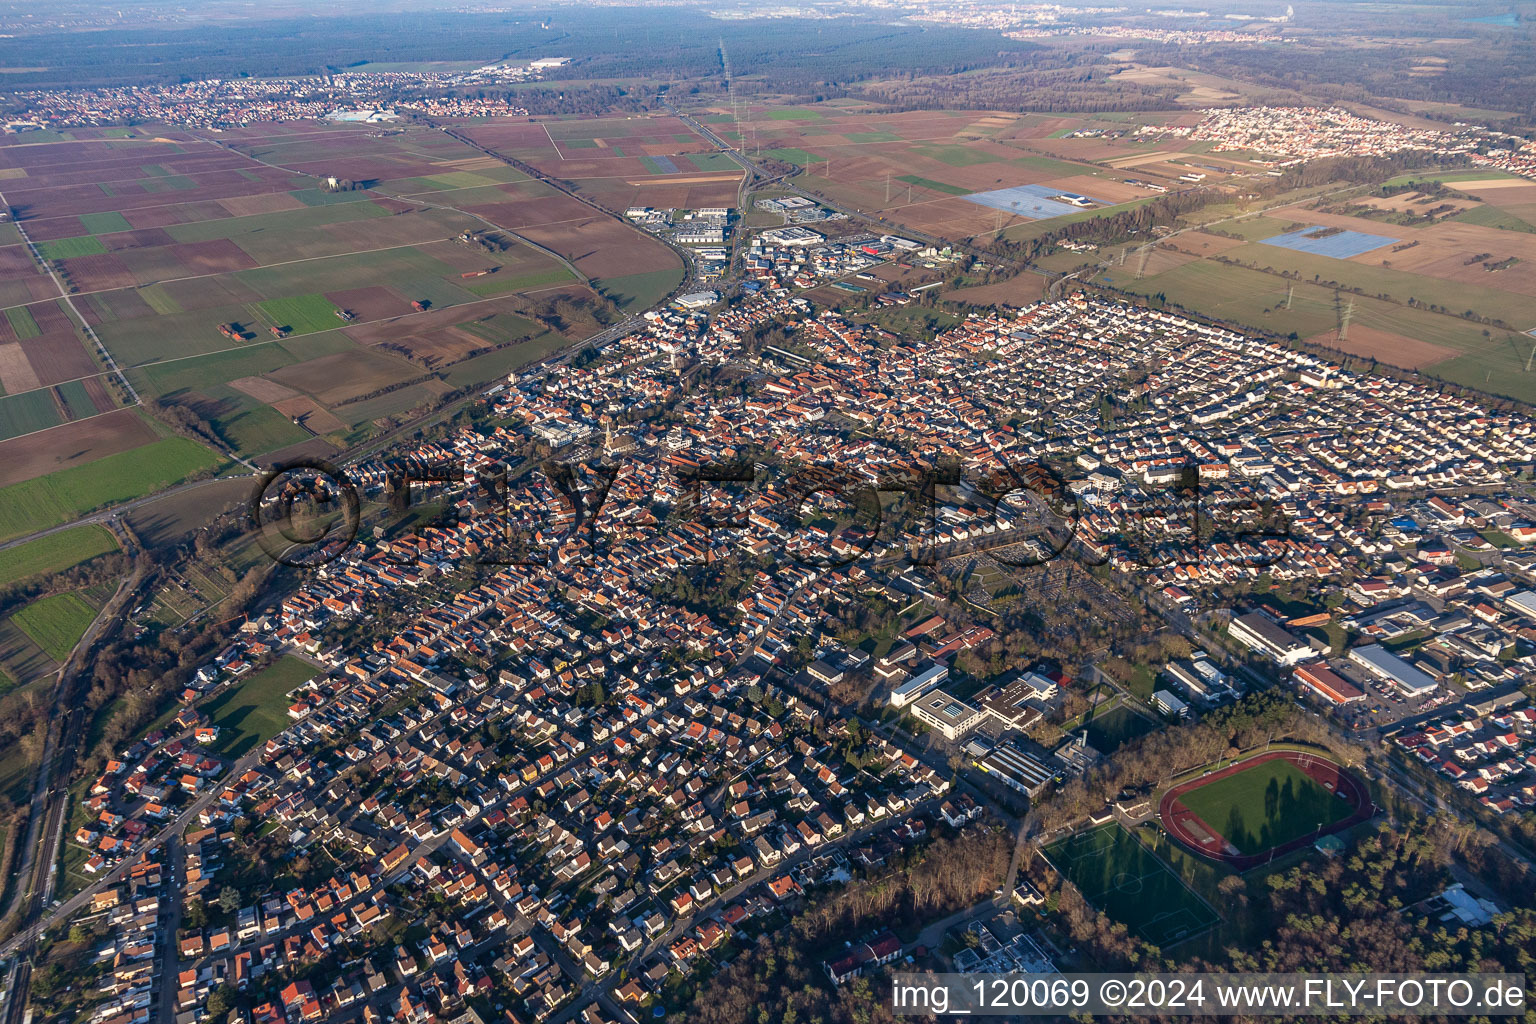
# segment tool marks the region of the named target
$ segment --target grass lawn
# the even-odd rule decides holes
[[[1162,947],[1204,931],[1221,919],[1158,858],[1117,823],[1111,823],[1069,836],[1048,845],[1043,852],[1055,868],[1097,908],[1149,942]]]
[[[291,656],[285,656],[270,666],[250,676],[218,696],[202,708],[212,724],[221,730],[215,750],[227,756],[237,758],[278,733],[293,722],[287,717],[288,692],[317,675],[318,670],[307,662]]]
[[[1138,698],[1144,701],[1150,701],[1152,693],[1157,689],[1156,674],[1149,665],[1134,665],[1120,658],[1112,658],[1102,666],[1103,670],[1117,680]]]
[[[94,235],[85,235],[37,243],[37,248],[44,258],[55,260],[63,260],[82,256],[103,254],[107,252],[105,246]]]
[[[54,661],[62,663],[67,657],[96,616],[96,611],[73,591],[47,597],[29,604],[13,615],[13,622]]]
[[[1263,852],[1349,817],[1355,809],[1284,759],[1273,759],[1183,794],[1182,803],[1246,855]]]
[[[336,306],[319,293],[314,293],[284,298],[271,299],[253,304],[270,325],[290,328],[293,334],[306,334],[331,329],[337,327]]]
[[[0,587],[31,576],[62,571],[101,555],[118,549],[117,542],[111,533],[102,526],[93,524],[62,531],[0,552]]]

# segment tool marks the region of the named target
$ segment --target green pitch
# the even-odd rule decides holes
[[[1219,916],[1174,874],[1162,860],[1143,846],[1118,823],[1111,823],[1061,839],[1047,846],[1043,851],[1054,867],[1098,909],[1154,945],[1163,947],[1194,935],[1219,922]]]
[[[1327,827],[1352,815],[1354,808],[1283,758],[1267,761],[1184,794],[1179,800],[1245,855],[1262,852]]]

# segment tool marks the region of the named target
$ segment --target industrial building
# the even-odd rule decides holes
[[[1356,648],[1349,653],[1349,659],[1364,668],[1408,697],[1419,697],[1427,695],[1437,689],[1438,683],[1425,673],[1388,651],[1378,643]]]
[[[1053,769],[1037,758],[1011,745],[1000,745],[973,761],[976,766],[1007,786],[1032,798],[1036,796],[1058,777]]]
[[[1295,681],[1310,690],[1316,695],[1332,704],[1341,705],[1353,703],[1364,699],[1364,693],[1361,689],[1331,670],[1326,665],[1319,661],[1298,666],[1294,674]]]

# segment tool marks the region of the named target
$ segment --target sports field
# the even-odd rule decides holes
[[[1181,797],[1182,804],[1204,821],[1218,829],[1223,837],[1245,855],[1256,854],[1312,834],[1350,816],[1355,808],[1351,803],[1329,791],[1288,760],[1278,759],[1261,762],[1210,784],[1193,789]]]
[[[1103,754],[1110,754],[1126,743],[1156,729],[1157,725],[1143,715],[1122,704],[1097,710],[1086,722],[1086,733],[1089,744]]]
[[[1364,784],[1328,758],[1319,755],[1288,750],[1263,753],[1172,786],[1160,799],[1158,815],[1167,831],[1186,847],[1244,870],[1308,845],[1321,835],[1337,832],[1368,819],[1375,812]]]
[[[1118,823],[1111,823],[1069,836],[1046,846],[1043,852],[1053,866],[1100,911],[1152,944],[1163,947],[1195,935],[1218,923],[1221,917],[1175,875],[1164,862],[1144,847]]]

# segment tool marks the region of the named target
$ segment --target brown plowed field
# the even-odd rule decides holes
[[[263,403],[275,403],[300,396],[297,391],[262,377],[252,376],[229,381],[230,387]]]
[[[326,434],[346,431],[346,425],[333,414],[308,397],[300,395],[295,397],[271,403],[273,408],[289,418],[302,418],[305,425],[318,434]]]
[[[221,206],[233,217],[239,217],[278,212],[302,208],[305,204],[285,192],[277,192],[227,198],[219,201]]]
[[[0,387],[8,394],[13,395],[40,387],[40,382],[20,344],[13,341],[0,343]]]
[[[234,242],[228,239],[218,239],[203,242],[180,244],[170,247],[170,251],[178,261],[188,268],[191,275],[220,274],[256,267],[257,262]]]
[[[402,315],[412,311],[409,301],[389,288],[382,285],[327,293],[324,297],[339,308],[352,311],[360,321],[373,321]],[[345,323],[338,318],[338,325]]]
[[[54,427],[23,437],[0,441],[0,487],[13,484],[148,444],[158,439],[158,435],[133,410],[121,409]]]
[[[78,257],[63,261],[64,272],[77,290],[87,292],[133,287],[138,283],[136,277],[117,255],[109,253]]]
[[[52,331],[37,337],[23,340],[20,344],[41,384],[48,385],[95,374],[100,371],[73,331]]]
[[[1311,343],[1369,358],[1374,358],[1391,365],[1411,369],[1420,369],[1463,354],[1457,350],[1390,332],[1351,324],[1346,341],[1340,342],[1335,331],[1326,332],[1307,339]]]

